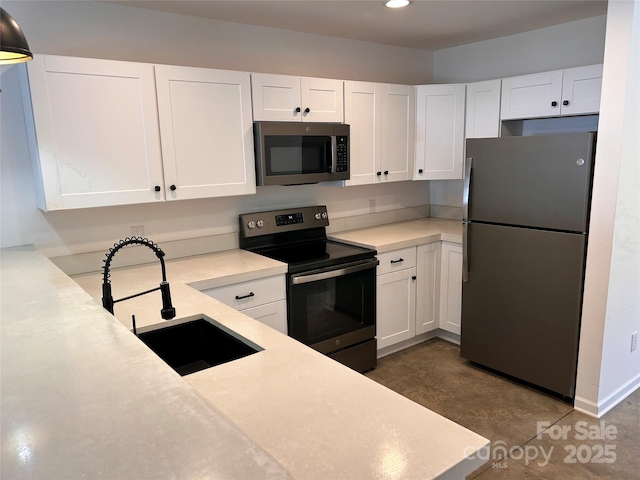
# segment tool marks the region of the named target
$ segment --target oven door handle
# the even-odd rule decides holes
[[[339,268],[313,270],[307,273],[298,275],[293,275],[291,278],[291,284],[296,285],[334,278],[374,268],[380,263],[376,258],[365,261],[355,262],[340,266]]]

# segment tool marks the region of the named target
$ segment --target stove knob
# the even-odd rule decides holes
[[[264,224],[265,223],[261,220],[258,220],[256,224],[258,228],[263,228]]]
[[[250,230],[251,229],[255,228],[256,224],[255,221],[251,221],[249,222],[248,222],[247,226]]]
[[[316,220],[320,220],[321,219],[321,215],[320,213],[316,213],[314,216]]]
[[[328,217],[328,216],[327,212],[322,212],[321,216],[322,216],[323,219],[327,219]]]

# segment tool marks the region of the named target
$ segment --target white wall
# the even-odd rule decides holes
[[[20,23],[33,52],[232,69],[403,83],[423,83],[431,81],[431,52],[424,51],[203,19],[93,2],[3,2],[2,6]],[[377,212],[429,204],[429,182],[404,182],[393,185],[340,188],[319,186],[289,187],[258,187],[258,195],[43,213],[36,208],[17,80],[17,66],[2,69],[0,174],[1,178],[1,214],[0,247],[33,243],[50,256],[103,250],[119,239],[130,234],[129,226],[143,225],[147,236],[156,241],[177,240],[237,231],[237,214],[286,206],[326,204],[333,219],[369,212],[369,198],[376,198]]]
[[[603,63],[606,16],[598,16],[523,33],[439,50],[433,52],[434,69],[433,73],[434,83],[464,83],[541,72],[586,65]],[[463,182],[459,181],[431,181],[430,204],[461,207]]]
[[[606,16],[597,16],[522,33],[454,47],[438,50],[433,53],[435,83],[464,83],[594,64],[602,63],[606,21]]]
[[[27,38],[32,51],[40,53],[227,69],[395,83],[419,84],[432,82],[432,55],[430,51],[396,47],[360,41],[213,20],[91,1],[3,1],[2,5],[19,23]]]
[[[624,1],[609,0],[601,109],[596,157],[585,284],[576,394],[576,408],[600,416],[640,385],[640,350],[631,353],[631,333],[640,330],[640,146],[638,138],[640,128],[640,2]]]

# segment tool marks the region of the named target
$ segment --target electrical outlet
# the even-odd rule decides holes
[[[375,213],[376,211],[376,202],[375,198],[371,198],[373,199],[369,199],[369,213]]]
[[[637,349],[638,335],[638,331],[632,333],[631,348],[631,352],[635,351]]]
[[[137,226],[131,226],[130,229],[130,236],[133,237],[144,237],[144,227],[141,225]]]

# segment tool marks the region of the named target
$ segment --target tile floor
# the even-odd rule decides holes
[[[486,464],[467,478],[483,480],[497,478],[535,478],[559,480],[570,479],[640,479],[640,389],[599,420],[573,410],[571,405],[543,392],[508,379],[471,364],[459,356],[459,347],[440,339],[434,339],[380,359],[376,369],[365,375],[414,401],[491,440],[491,453]],[[548,422],[549,426],[537,439],[538,422]]]

